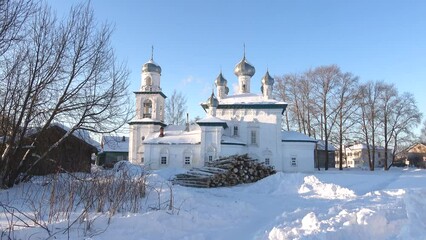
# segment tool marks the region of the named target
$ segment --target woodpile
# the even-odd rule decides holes
[[[219,159],[218,160],[206,163],[206,166],[201,168],[194,168],[183,174],[177,174],[173,180],[173,184],[178,184],[183,186],[208,188],[212,187],[233,186],[238,184],[255,182],[263,178],[275,173],[275,170],[271,167],[250,158],[246,155],[235,155]]]

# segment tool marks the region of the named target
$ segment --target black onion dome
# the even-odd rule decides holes
[[[161,67],[157,64],[151,59],[146,63],[144,64],[142,68],[142,72],[156,72],[160,74],[161,74]]]
[[[248,76],[252,77],[255,73],[255,68],[249,63],[247,61],[245,57],[245,55],[242,60],[235,66],[234,70],[234,74],[237,76]]]
[[[271,85],[275,84],[274,83],[274,79],[270,76],[269,71],[267,71],[262,79],[262,84]]]
[[[207,100],[207,105],[210,107],[215,107],[217,108],[219,104],[219,102],[217,98],[215,97],[213,91],[211,95]]]
[[[226,86],[227,84],[227,80],[223,77],[222,73],[222,71],[216,79],[215,82],[216,86]]]

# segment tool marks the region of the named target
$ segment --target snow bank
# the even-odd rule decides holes
[[[356,170],[323,172],[313,174],[293,173],[278,173],[251,184],[212,189],[191,188],[173,185],[168,181],[174,174],[186,170],[170,168],[146,173],[150,191],[143,200],[143,211],[137,214],[119,213],[112,218],[111,224],[107,225],[107,215],[98,216],[94,213],[92,232],[84,233],[81,225],[76,225],[71,231],[69,236],[61,233],[53,237],[57,239],[81,239],[104,240],[125,238],[128,239],[241,239],[359,239],[426,239],[426,188],[424,184],[426,177],[426,171],[417,171],[397,169],[389,171],[379,171],[373,172]],[[24,204],[24,197],[34,189],[36,193],[44,183],[27,183],[11,189],[0,191],[0,201],[14,206],[30,213],[32,209]],[[43,239],[48,237],[42,229],[35,227],[15,231],[14,237],[18,239],[36,238]],[[56,232],[62,232],[67,222],[49,224],[50,229]],[[8,219],[2,211],[0,215],[0,227],[6,230]],[[80,213],[77,209],[75,215]]]
[[[273,195],[292,194],[297,194],[300,186],[302,185],[304,177],[307,175],[300,173],[289,174],[281,172],[277,173],[260,180],[253,184],[248,186],[245,191],[260,194],[269,194]]]
[[[330,183],[323,183],[317,179],[314,175],[304,177],[304,182],[301,186],[298,191],[299,194],[303,194],[307,198],[311,198],[334,199],[351,199],[356,197],[355,193],[351,190],[341,187],[338,185]]]

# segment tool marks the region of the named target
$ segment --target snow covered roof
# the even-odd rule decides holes
[[[244,146],[247,145],[243,142],[242,142],[235,138],[223,135],[222,134],[222,139],[221,144],[230,145],[240,145]]]
[[[186,126],[170,125],[164,128],[164,136],[159,138],[159,132],[154,133],[147,136],[143,143],[146,144],[172,144],[170,145],[179,144],[199,144],[201,141],[201,128],[197,125],[190,125],[189,131],[185,131]]]
[[[135,119],[130,121],[129,124],[150,124],[166,126],[166,124],[164,124],[164,123],[157,120],[156,120],[149,118],[144,118],[140,119]]]
[[[294,131],[282,131],[282,142],[310,142],[314,143],[318,141],[304,134]]]
[[[280,102],[273,99],[264,99],[262,95],[260,95],[252,93],[241,93],[243,94],[238,94],[227,96],[221,99],[220,98],[219,104],[285,104],[285,102]]]
[[[74,136],[85,142],[90,145],[100,150],[100,145],[98,142],[91,138],[89,131],[82,129],[77,129],[71,134]],[[57,127],[67,132],[71,130],[70,128],[60,123],[53,123],[47,128],[56,127]],[[26,134],[28,137],[38,133],[42,128],[40,127],[34,127],[28,129]]]
[[[283,113],[288,104],[286,102],[282,102],[272,99],[266,99],[261,95],[256,94],[252,93],[244,93],[240,94],[237,94],[223,97],[219,100],[219,104],[217,109],[268,109],[266,108],[281,109]],[[209,108],[207,103],[203,102],[201,105],[205,111]]]
[[[121,136],[102,136],[101,144],[102,146],[102,151],[105,152],[128,152],[129,150],[129,137]]]
[[[197,121],[196,123],[201,126],[223,126],[221,127],[227,128],[227,122],[223,120],[213,116],[209,115],[206,116],[206,117]]]
[[[317,149],[320,150],[325,150],[325,141],[323,140],[318,140],[317,145]],[[336,149],[329,141],[328,146],[328,151],[336,151]]]

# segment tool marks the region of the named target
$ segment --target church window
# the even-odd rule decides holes
[[[192,155],[192,151],[190,149],[186,149],[183,154],[183,164],[186,165],[191,165]]]
[[[144,101],[143,106],[143,118],[151,118],[152,116],[152,101],[148,99]]]
[[[144,163],[144,157],[141,158],[141,163]]]
[[[190,165],[191,163],[191,157],[189,156],[185,156],[184,163],[186,165]]]
[[[244,83],[242,86],[242,92],[246,92],[246,85]]]
[[[147,86],[151,86],[152,85],[152,81],[151,77],[148,77],[145,79],[146,83]]]
[[[252,145],[256,145],[257,143],[257,134],[256,130],[251,130],[251,143]]]
[[[265,165],[270,165],[270,158],[265,158]]]
[[[292,156],[291,159],[291,165],[292,167],[296,167],[297,165],[297,161],[296,156]]]
[[[234,126],[233,129],[233,136],[238,136],[238,126]]]
[[[166,156],[162,156],[161,159],[161,163],[160,161],[161,165],[166,165],[167,163],[167,157]]]
[[[207,150],[205,157],[205,161],[211,161],[209,162],[213,161],[216,157],[216,148],[214,146],[210,146]]]

